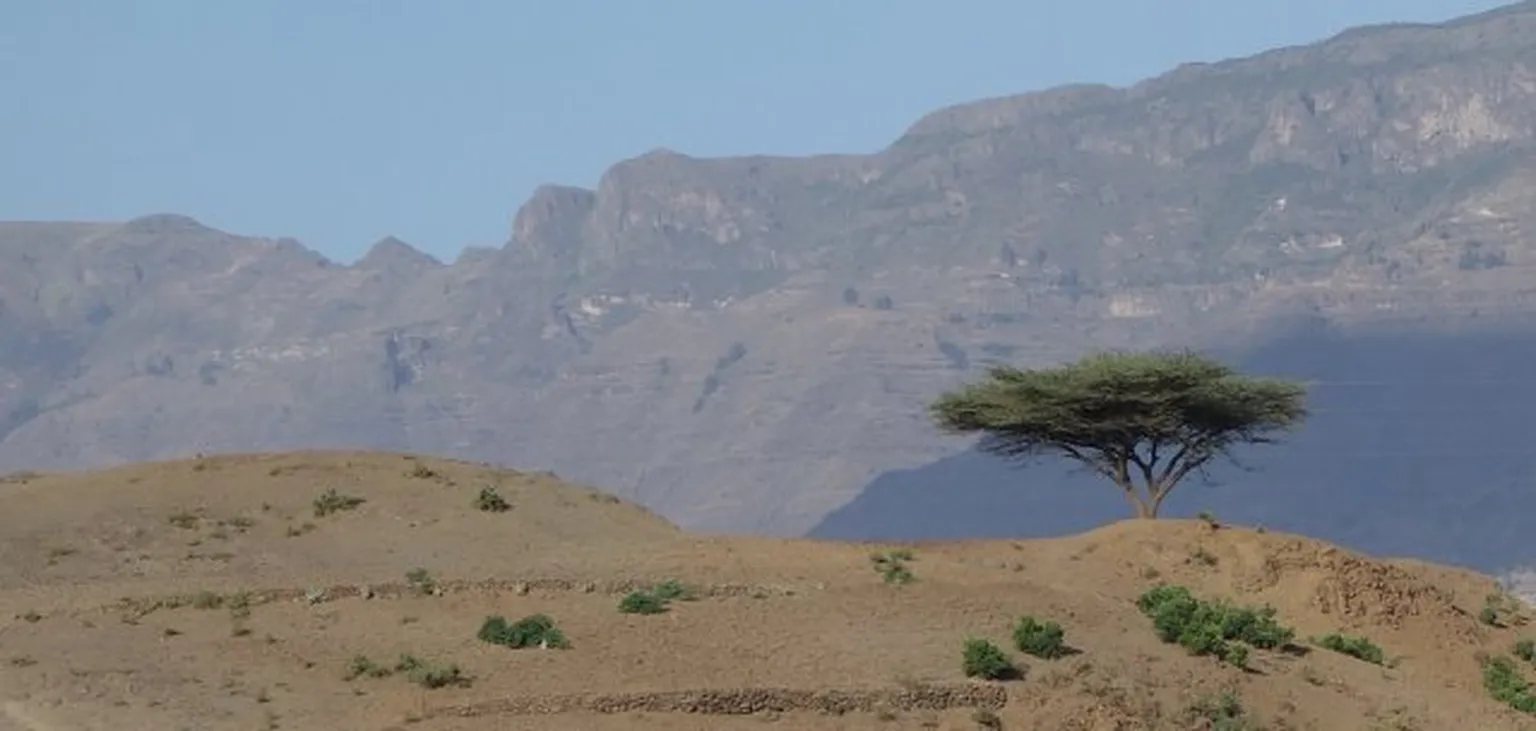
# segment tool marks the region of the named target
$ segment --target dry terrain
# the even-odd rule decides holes
[[[1478,653],[1504,654],[1536,629],[1487,577],[1415,563],[1379,561],[1303,538],[1202,521],[1128,522],[1061,540],[880,546],[689,535],[630,503],[545,476],[393,454],[310,452],[141,464],[92,473],[10,476],[0,487],[0,730],[254,729],[1166,729],[1218,728],[1190,711],[1226,693],[1242,705],[1253,729],[1521,729],[1536,722],[1488,698]],[[1187,586],[1199,597],[1276,607],[1279,621],[1296,629],[1295,648],[1253,651],[1244,670],[1159,641],[1136,599],[1159,582]],[[516,620],[540,613],[555,620],[569,647],[512,649],[476,638],[487,616]],[[970,636],[992,639],[1023,667],[1022,677],[999,682],[966,679],[961,668],[961,645]],[[1061,623],[1073,654],[1047,661],[1014,648],[1012,627],[1023,614]],[[619,612],[626,592],[676,581],[692,592],[655,615]],[[1387,654],[1380,666],[1322,648],[1312,639],[1338,631],[1368,637]],[[904,551],[913,582],[887,581],[870,554]],[[461,681],[429,689],[432,672],[457,664]],[[422,663],[395,668],[403,654]]]

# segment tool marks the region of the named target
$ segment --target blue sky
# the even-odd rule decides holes
[[[616,0],[0,0],[0,220],[119,220],[154,212],[179,212],[236,233],[295,237],[334,258],[350,262],[378,238],[392,234],[450,260],[464,245],[499,246],[506,242],[512,213],[544,181],[591,186],[611,163],[662,146],[699,156],[874,151],[889,143],[920,115],[947,104],[1080,81],[1126,84],[1191,60],[1209,61],[1320,39],[1352,25],[1390,21],[1437,21],[1505,4],[1468,0]]]

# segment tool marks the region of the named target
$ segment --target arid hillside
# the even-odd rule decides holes
[[[1518,639],[1536,636],[1525,611],[1485,577],[1421,564],[1377,561],[1307,539],[1203,521],[1121,523],[1066,539],[886,546],[692,536],[630,504],[553,478],[400,455],[309,452],[144,464],[91,473],[11,476],[0,485],[0,724],[4,731],[168,729],[895,729],[1209,729],[1223,714],[1245,716],[1253,729],[1521,729],[1536,723],[1485,692],[1480,653],[1513,658]],[[1149,612],[1165,624],[1176,614],[1137,601],[1159,584],[1187,587],[1195,599],[1275,606],[1275,621],[1296,631],[1289,643],[1248,638],[1246,657],[1201,655],[1160,640]],[[1000,682],[967,677],[961,648],[971,637],[992,640],[1021,671]],[[1379,664],[1329,650],[1317,638],[1335,632],[1367,638],[1384,653]],[[1014,627],[1024,615],[1061,624],[1064,643],[1042,629],[1028,635],[1038,658],[1016,647]],[[548,616],[558,634],[519,619]],[[1536,677],[1529,661],[1510,659],[1524,677]]]

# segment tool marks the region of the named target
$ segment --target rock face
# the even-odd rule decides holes
[[[884,151],[864,156],[698,159],[662,149],[613,166],[593,191],[547,185],[516,213],[508,246],[442,265],[388,239],[355,267],[336,266],[294,242],[242,238],[163,214],[119,224],[0,223],[0,462],[12,469],[82,467],[200,452],[352,446],[431,452],[556,471],[643,502],[686,527],[803,533],[882,470],[915,466],[955,450],[927,427],[921,409],[933,395],[993,358],[1035,364],[1102,347],[1257,342],[1300,321],[1347,328],[1450,329],[1528,319],[1536,287],[1526,273],[1536,254],[1536,5],[1528,3],[1438,26],[1398,26],[1353,30],[1326,42],[1213,65],[1190,65],[1123,90],[1086,85],[968,104],[930,114]]]

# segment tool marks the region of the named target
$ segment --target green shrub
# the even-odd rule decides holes
[[[1012,677],[1017,674],[1017,670],[1002,649],[990,641],[983,639],[973,638],[965,640],[962,652],[962,669],[966,677],[1000,680]]]
[[[366,502],[365,498],[341,494],[334,488],[329,488],[313,501],[313,512],[316,517],[324,517],[334,513],[353,510]]]
[[[452,685],[467,685],[469,681],[456,664],[440,665],[423,661],[411,655],[406,654],[401,656],[394,669],[397,672],[405,674],[408,680],[413,683],[429,689],[443,688]]]
[[[353,657],[348,666],[348,671],[344,679],[349,681],[360,677],[380,678],[389,676],[394,671],[390,668],[378,664],[366,656],[360,654]]]
[[[1184,712],[1184,721],[1192,728],[1203,728],[1215,731],[1259,731],[1260,725],[1251,720],[1236,694],[1228,691],[1214,698],[1205,698],[1189,706]]]
[[[1030,615],[1020,618],[1013,632],[1014,644],[1019,651],[1043,659],[1054,659],[1062,657],[1069,653],[1064,641],[1064,629],[1055,621],[1040,622]]]
[[[687,586],[677,580],[666,580],[652,588],[651,594],[666,601],[691,601],[695,599],[695,592]]]
[[[1524,639],[1515,643],[1512,649],[1513,654],[1518,658],[1529,663],[1536,663],[1536,642],[1531,639]]]
[[[904,549],[899,549],[882,554],[878,553],[871,555],[871,561],[877,572],[881,574],[885,583],[901,585],[911,583],[916,578],[906,563],[914,560],[912,552]]]
[[[624,596],[618,604],[618,608],[621,613],[650,615],[663,613],[668,610],[668,600],[650,592],[642,591],[635,591]]]
[[[524,618],[514,623],[509,623],[504,617],[498,616],[487,617],[477,634],[478,638],[485,642],[504,646],[513,649],[540,647],[562,649],[570,647],[567,639],[551,618],[543,614],[536,614]]]
[[[1212,655],[1238,666],[1246,665],[1248,649],[1233,650],[1234,643],[1243,643],[1257,649],[1276,649],[1290,644],[1294,637],[1294,631],[1277,623],[1274,608],[1239,607],[1225,602],[1210,602],[1197,599],[1185,587],[1161,585],[1146,591],[1137,601],[1138,608],[1153,621],[1154,630],[1161,641],[1181,645],[1194,655]]]
[[[1318,644],[1323,648],[1377,665],[1382,665],[1386,660],[1382,649],[1364,637],[1357,637],[1335,633],[1323,637],[1318,640]]]
[[[1508,705],[1518,711],[1536,714],[1536,694],[1533,694],[1529,683],[1521,674],[1514,662],[1506,657],[1489,658],[1483,665],[1484,687],[1494,700]]]
[[[504,499],[494,487],[486,486],[481,489],[474,503],[475,508],[484,512],[505,512],[511,509],[510,503]]]

